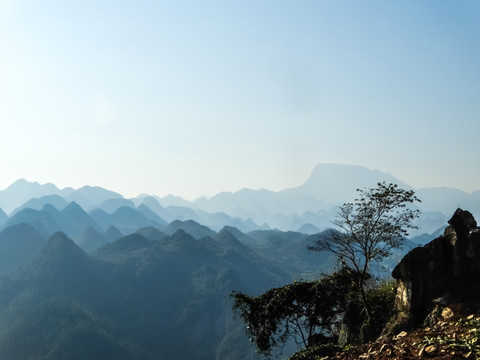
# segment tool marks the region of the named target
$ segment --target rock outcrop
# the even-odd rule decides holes
[[[445,230],[444,234],[422,247],[415,248],[408,253],[394,269],[392,275],[397,281],[397,293],[396,304],[398,309],[406,312],[414,323],[418,323],[424,320],[426,316],[431,309],[435,299],[447,297],[469,301],[475,298],[480,299],[480,231],[472,214],[461,209],[457,209],[452,218],[448,221],[449,225]]]

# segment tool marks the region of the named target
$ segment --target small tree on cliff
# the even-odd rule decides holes
[[[401,189],[395,184],[387,184],[383,182],[377,184],[377,188],[357,189],[359,196],[353,203],[345,203],[339,207],[337,219],[332,222],[339,230],[331,230],[314,240],[314,245],[308,247],[312,250],[319,251],[330,251],[359,274],[358,281],[358,286],[368,319],[370,316],[370,309],[365,290],[365,283],[369,270],[372,261],[378,261],[390,255],[393,249],[401,247],[408,233],[408,229],[417,229],[412,223],[419,215],[419,210],[406,206],[420,200],[414,195],[414,191]]]

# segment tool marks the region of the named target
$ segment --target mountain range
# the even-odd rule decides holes
[[[117,359],[141,360],[156,359],[259,359],[244,334],[242,322],[234,319],[229,295],[233,290],[260,293],[271,287],[288,283],[301,275],[314,276],[333,267],[333,258],[328,254],[318,254],[307,250],[308,236],[300,233],[287,233],[276,230],[259,230],[245,235],[235,228],[226,227],[217,233],[191,220],[183,222],[176,220],[162,230],[149,226],[112,241],[106,241],[107,233],[93,232],[93,237],[100,236],[105,242],[89,253],[83,250],[63,232],[56,232],[46,240],[32,225],[23,223],[10,226],[0,233],[1,274],[0,279],[0,358],[5,359]]]
[[[145,195],[126,200],[120,194],[97,187],[59,189],[51,184],[42,185],[20,180],[0,193],[0,206],[6,210],[0,212],[0,359],[67,359],[206,359],[259,359],[245,334],[241,320],[233,318],[230,294],[235,290],[254,295],[295,280],[316,278],[338,266],[332,254],[307,250],[313,238],[323,236],[335,214],[336,205],[353,200],[356,187],[371,187],[380,181],[394,182],[405,188],[410,187],[387,174],[355,166],[319,165],[304,185],[278,192],[246,189],[233,193],[225,193],[191,202],[173,196],[161,197]],[[419,221],[423,232],[406,241],[406,245],[373,270],[386,276],[407,251],[434,238],[444,227],[449,216],[458,207],[470,208],[473,212],[480,210],[474,206],[479,193],[467,194],[454,189],[416,189],[424,215]],[[437,206],[443,213],[430,206]]]
[[[234,226],[245,232],[261,229],[279,229],[285,231],[301,231],[315,232],[329,227],[336,214],[336,207],[344,202],[352,201],[355,197],[357,188],[375,187],[376,183],[384,181],[394,183],[405,189],[413,188],[409,185],[389,174],[359,166],[331,164],[319,164],[313,170],[307,181],[299,186],[276,192],[264,189],[255,190],[245,189],[235,192],[222,192],[210,198],[200,198],[192,202],[173,195],[163,197],[143,195],[130,199],[125,199],[118,193],[98,187],[86,186],[79,189],[66,188],[61,190],[52,184],[42,185],[24,180],[18,180],[0,193],[0,224],[4,224],[9,218],[24,209],[40,210],[48,203],[60,211],[73,201],[98,221],[105,223],[107,217],[122,208],[114,217],[126,216],[128,212],[127,207],[138,210],[143,216],[152,221],[168,223],[174,220],[194,220],[218,231],[224,226]],[[468,193],[451,187],[413,189],[422,201],[418,206],[422,211],[422,215],[417,224],[421,229],[413,234],[432,233],[445,224],[445,219],[458,207],[469,209],[475,216],[480,215],[480,191]],[[136,230],[126,227],[126,232]],[[132,212],[127,216],[133,216]]]

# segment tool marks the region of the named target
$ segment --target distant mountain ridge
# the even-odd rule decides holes
[[[53,184],[41,184],[20,179],[4,190],[0,190],[0,208],[11,216],[25,208],[40,210],[45,204],[50,204],[60,210],[73,200],[87,211],[99,209],[108,214],[113,214],[121,207],[138,208],[146,218],[152,219],[154,214],[165,222],[193,220],[216,230],[220,230],[225,225],[234,226],[244,231],[277,228],[284,231],[293,230],[324,229],[329,226],[336,213],[336,206],[344,202],[352,201],[356,195],[355,189],[375,186],[378,181],[397,183],[401,188],[412,189],[410,185],[387,173],[356,165],[318,164],[304,183],[298,186],[279,191],[243,189],[235,192],[222,192],[210,198],[200,198],[192,202],[173,195],[163,197],[144,195],[131,199],[127,199],[115,192],[98,187],[86,186],[79,189],[68,188],[59,189]],[[418,206],[422,211],[430,213],[424,230],[430,233],[436,230],[435,226],[443,226],[445,214],[449,214],[458,207],[467,208],[476,216],[480,218],[480,190],[469,194],[457,189],[444,188],[424,188],[415,190],[417,195],[423,202]],[[3,215],[0,220],[4,222],[8,220]],[[141,204],[147,207],[140,209]],[[438,214],[432,217],[433,212]]]
[[[19,179],[5,189],[0,191],[0,206],[6,213],[10,213],[23,205],[30,200],[55,195],[57,195],[65,199],[67,203],[74,201],[78,203],[82,208],[87,209],[98,205],[107,200],[123,198],[123,196],[117,193],[100,187],[87,185],[78,189],[68,188],[60,189],[52,183],[40,184],[37,182],[30,182],[24,179]],[[50,202],[55,200],[48,199]]]
[[[210,199],[200,199],[192,203],[172,196],[167,199],[144,195],[130,200],[106,189],[90,187],[53,194],[45,192],[60,190],[51,184],[43,185],[21,181],[11,188],[26,191],[9,198],[17,201],[33,194],[38,196],[26,200],[8,215],[0,210],[0,299],[0,358],[11,359],[35,358],[50,359],[78,358],[143,360],[191,358],[202,359],[257,359],[241,326],[232,319],[230,295],[233,289],[258,294],[272,287],[301,279],[313,279],[338,265],[334,256],[326,252],[312,252],[307,247],[313,239],[327,234],[339,202],[354,200],[356,188],[371,187],[380,181],[394,182],[405,188],[411,187],[390,175],[356,166],[318,165],[304,184],[278,192],[246,189],[233,193],[221,193]],[[428,234],[438,233],[448,218],[440,211],[448,211],[451,206],[478,209],[478,192],[468,194],[456,189],[431,188],[418,190],[417,194],[423,201],[420,205],[424,211],[417,224]],[[406,251],[431,240],[433,236],[419,233],[377,268],[386,273],[395,266]],[[0,191],[0,200],[7,198],[8,193]]]
[[[412,189],[412,187],[399,179],[387,173],[384,173],[378,170],[371,170],[365,167],[354,165],[330,164],[318,164],[313,170],[310,176],[305,183],[297,187],[283,190],[282,193],[299,195],[302,194],[313,196],[319,201],[333,205],[337,205],[344,202],[351,201],[356,195],[355,189],[362,188],[373,187],[379,182],[394,183],[405,189]]]

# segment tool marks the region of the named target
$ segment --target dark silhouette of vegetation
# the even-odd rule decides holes
[[[380,261],[391,254],[393,250],[402,246],[409,229],[417,228],[412,223],[419,215],[419,211],[409,205],[419,200],[411,190],[400,189],[396,184],[378,183],[376,188],[356,189],[360,196],[351,203],[346,203],[339,207],[338,217],[333,222],[340,230],[332,230],[318,234],[309,249],[317,251],[328,251],[337,256],[343,266],[339,271],[310,282],[298,282],[270,290],[261,295],[253,297],[237,292],[233,292],[234,310],[245,321],[247,333],[261,354],[269,356],[273,348],[283,348],[292,337],[303,350],[293,355],[290,359],[301,360],[330,355],[341,349],[338,344],[339,334],[343,336],[342,342],[364,342],[380,334],[392,314],[394,302],[394,285],[387,281],[379,281],[370,274],[370,267],[373,261]]]
[[[355,290],[358,274],[347,268],[343,268],[333,274],[324,276],[318,280],[306,282],[296,282],[277,288],[272,289],[259,296],[253,297],[237,292],[232,293],[234,303],[233,307],[247,325],[246,332],[259,351],[266,356],[270,355],[273,348],[277,347],[282,348],[291,338],[304,349],[314,345],[337,342],[338,327],[341,316],[345,309],[350,293]]]
[[[409,229],[417,229],[412,223],[419,215],[419,210],[413,208],[409,205],[420,200],[414,195],[414,191],[401,189],[395,184],[388,184],[384,183],[377,183],[377,188],[357,189],[359,196],[353,203],[345,203],[339,207],[337,219],[333,222],[341,231],[332,230],[314,240],[314,245],[308,247],[313,251],[328,251],[336,255],[339,260],[358,273],[358,287],[367,317],[371,315],[371,304],[366,294],[365,286],[370,266],[373,261],[379,261],[392,254],[392,250],[402,246]]]

